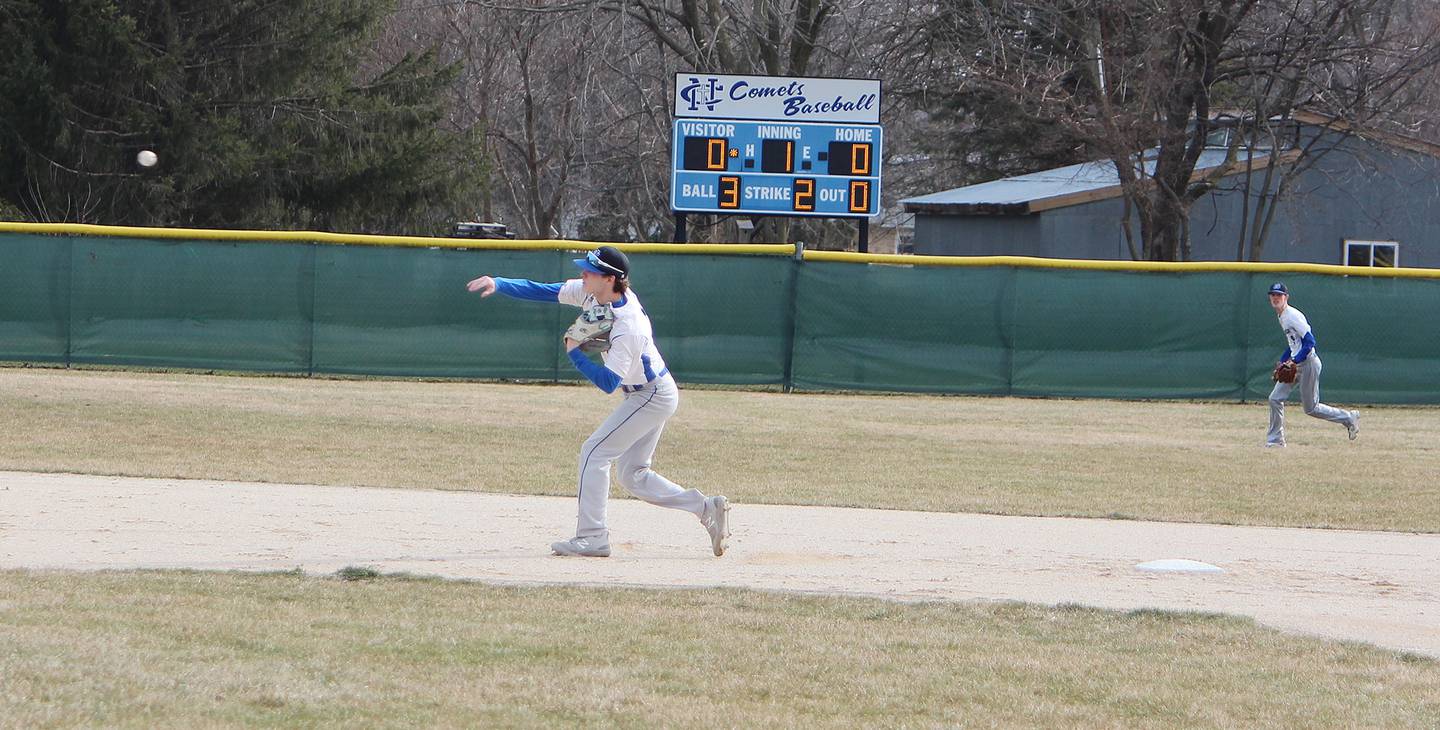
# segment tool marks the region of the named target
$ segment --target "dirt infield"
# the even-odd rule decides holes
[[[574,525],[574,499],[475,493],[0,472],[0,568],[89,570],[147,568],[334,571],[347,566],[495,582],[659,587],[715,586],[876,596],[904,600],[1014,600],[1049,604],[1072,603],[1115,609],[1155,608],[1247,615],[1275,628],[1440,656],[1440,535],[1253,527],[736,504],[731,551],[721,559],[710,555],[708,539],[694,517],[628,500],[610,501],[613,558],[569,559],[549,556],[548,542],[568,536]],[[1170,557],[1214,563],[1226,572],[1215,574],[1142,573],[1135,564]]]

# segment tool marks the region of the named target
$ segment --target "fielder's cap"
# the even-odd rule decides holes
[[[1288,296],[1288,291],[1285,285],[1280,282],[1276,282],[1269,287],[1268,294],[1284,294]]]
[[[628,279],[629,263],[627,256],[620,250],[612,246],[602,246],[597,249],[588,253],[585,258],[575,259],[574,262],[577,267],[600,275],[615,276],[619,279]]]

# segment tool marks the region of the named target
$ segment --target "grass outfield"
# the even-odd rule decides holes
[[[687,389],[657,453],[656,468],[677,482],[728,495],[737,502],[851,506],[1025,515],[1118,517],[1175,521],[1440,532],[1440,408],[1364,407],[1361,438],[1349,443],[1342,427],[1304,416],[1297,403],[1290,408],[1289,449],[1262,449],[1267,413],[1264,404],[1238,404],[871,395],[806,395]],[[456,489],[571,496],[578,446],[617,401],[591,387],[217,376],[0,368],[0,426],[6,435],[0,469],[330,484]]]
[[[1434,727],[1440,723],[1440,662],[1366,647],[1285,635],[1237,618],[994,604],[904,604],[868,599],[792,596],[733,590],[657,591],[495,587],[472,583],[386,577],[353,582],[284,574],[156,572],[83,574],[0,571],[0,724],[11,726],[201,727],[218,726],[546,727],[592,725],[698,727],[979,725],[1013,727]]]
[[[286,574],[162,572],[67,573],[0,570],[0,726],[204,727],[227,726],[555,727],[597,724],[629,726],[1402,727],[1440,726],[1440,661],[1276,632],[1242,618],[987,603],[917,604],[730,590],[514,588],[390,576],[354,581]],[[656,466],[676,479],[747,502],[874,506],[915,509],[1439,531],[1440,409],[1366,408],[1361,441],[1349,443],[1341,428],[1296,414],[1286,451],[1261,450],[1266,409],[1259,405],[787,394],[691,390],[662,442]],[[0,368],[0,469],[572,494],[573,451],[615,401],[587,387],[322,380]]]

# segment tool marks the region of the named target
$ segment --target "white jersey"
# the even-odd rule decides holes
[[[615,320],[609,335],[610,347],[602,356],[606,368],[620,377],[622,385],[640,386],[660,376],[667,369],[664,360],[655,346],[652,325],[637,296],[632,289],[620,300],[611,305]],[[570,279],[561,286],[558,296],[559,303],[585,308],[597,305],[594,297],[584,293],[582,279]]]
[[[1292,306],[1287,306],[1277,317],[1284,332],[1292,359],[1301,351],[1303,337],[1311,332],[1311,328],[1302,312]]]

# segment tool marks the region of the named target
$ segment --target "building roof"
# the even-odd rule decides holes
[[[1307,110],[1296,110],[1291,114],[1291,118],[1301,123],[1325,127],[1333,130],[1355,135],[1361,138],[1370,138],[1398,148],[1440,158],[1440,145],[1420,138],[1377,129],[1358,127],[1345,120],[1332,117]]]
[[[1119,175],[1111,161],[1093,161],[1074,165],[1016,176],[901,200],[906,212],[969,215],[1025,215],[1053,209],[1122,196]],[[1201,154],[1195,166],[1197,175],[1225,165],[1226,149],[1206,149]],[[1152,150],[1144,159],[1145,175],[1153,173],[1155,162]],[[1245,151],[1241,150],[1235,172],[1243,171]],[[1270,156],[1267,150],[1254,155],[1253,161],[1258,163]]]
[[[1111,161],[1094,161],[1022,175],[900,200],[905,212],[965,215],[1026,215],[1052,209],[1119,197],[1123,194],[1118,175]],[[1289,115],[1294,121],[1375,140],[1397,148],[1440,158],[1440,144],[1408,136],[1372,129],[1361,129],[1345,120],[1298,108]],[[1203,150],[1194,169],[1195,177],[1200,177],[1225,164],[1226,150],[1218,148]],[[1246,163],[1244,150],[1239,150],[1239,159],[1223,172],[1226,176],[1242,172]],[[1145,175],[1154,173],[1154,150],[1148,150],[1144,161]],[[1251,161],[1257,164],[1269,158],[1269,150],[1256,151]],[[1282,162],[1298,158],[1299,150],[1282,152]]]

